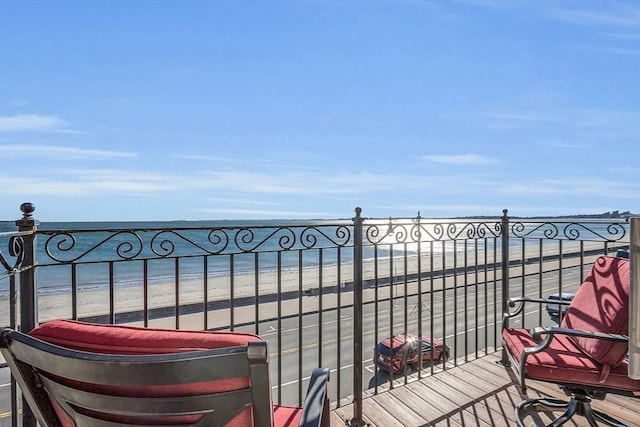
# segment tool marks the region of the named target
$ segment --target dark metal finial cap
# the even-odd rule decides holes
[[[24,218],[30,217],[32,216],[34,211],[35,211],[35,206],[34,204],[29,202],[25,202],[20,205],[20,209],[23,214]]]

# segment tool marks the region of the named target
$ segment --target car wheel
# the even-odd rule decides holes
[[[440,356],[437,361],[438,363],[442,363],[449,359],[449,353],[445,351],[446,352],[441,353]]]

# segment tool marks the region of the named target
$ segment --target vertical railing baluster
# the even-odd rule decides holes
[[[521,273],[521,289],[520,296],[524,297],[526,293],[526,242],[524,238],[521,241],[520,269]],[[522,313],[524,314],[525,309]],[[524,322],[524,316],[523,319]]]
[[[229,270],[230,290],[229,307],[230,313],[229,312],[230,319],[230,331],[234,332],[235,328],[235,261],[234,254],[231,254],[230,257],[230,272]]]
[[[374,321],[374,342],[376,345],[379,341],[379,333],[378,335],[379,327],[379,285],[380,287],[379,278],[379,260],[378,245],[373,246],[374,254]],[[377,394],[378,392],[378,385],[377,377],[379,369],[375,363],[375,359],[374,360],[374,371],[376,378],[374,389],[374,393]],[[377,357],[377,345],[374,354],[374,358],[378,358]]]
[[[583,283],[584,281],[584,276],[585,272],[584,265],[584,241],[580,241],[580,266],[579,283]]]
[[[485,355],[488,354],[489,346],[489,336],[488,307],[489,309],[488,290],[489,285],[488,278],[488,240],[483,238],[483,243],[484,251],[483,249],[484,260],[483,264],[484,282],[484,324],[485,322],[484,329]],[[476,317],[476,324],[478,321]],[[495,343],[494,346],[495,349]]]
[[[463,337],[465,352],[465,363],[468,362],[469,347],[468,344],[468,313],[469,309],[468,302],[468,275],[467,271],[468,263],[467,240],[465,240],[463,245],[464,247],[463,266],[464,276],[463,280],[464,284],[463,296],[464,304],[463,311],[464,309],[464,333]]]
[[[301,405],[303,393],[302,381],[303,375],[302,369],[303,359],[303,308],[303,262],[303,252],[301,249],[298,253],[298,326],[298,401]]]
[[[454,357],[453,359],[454,365],[457,365],[458,341],[458,269],[458,243],[457,239],[453,239],[453,267],[452,271],[453,275],[453,311],[452,315],[453,321],[453,337]]]
[[[208,306],[209,298],[208,289],[209,285],[208,270],[208,260],[209,258],[206,254],[203,258],[203,329],[206,330],[208,329]]]
[[[337,328],[336,333],[337,359],[337,366],[340,367],[341,365],[341,335],[342,337],[341,328],[342,292],[341,286],[342,282],[342,257],[341,250],[338,246],[336,255],[337,259],[336,268],[337,305],[336,316],[336,324]],[[341,369],[338,368],[336,374],[336,389],[341,391]]]
[[[408,300],[408,284],[407,269],[408,265],[407,244],[406,242],[402,244],[404,248],[403,251],[403,291],[403,300],[404,322],[403,327],[405,338],[409,332],[408,329],[408,317],[409,313]],[[408,382],[408,365],[406,362],[404,365],[404,381],[406,385]]]
[[[508,210],[503,208],[503,214],[501,222],[501,233],[502,243],[501,247],[502,255],[501,263],[502,271],[501,269],[502,279],[502,290],[501,313],[503,314],[507,312],[507,303],[509,296],[509,225]],[[509,363],[505,348],[502,345],[502,354],[501,363],[505,365]]]
[[[394,318],[395,299],[394,294],[397,296],[397,291],[395,291],[394,259],[393,254],[394,250],[393,244],[389,244],[389,269],[388,273],[389,281],[389,291],[390,295],[389,300],[389,337],[393,337],[395,329],[394,326],[395,319]],[[390,381],[390,389],[394,389],[394,382],[391,377]],[[393,339],[391,339],[391,348],[390,350],[393,354]],[[390,363],[393,363],[391,356],[390,358]]]
[[[77,306],[77,263],[73,262],[71,265],[71,301],[72,319],[76,320],[78,319]]]
[[[277,403],[278,405],[282,404],[282,251],[278,251],[277,254],[277,334],[278,348],[277,353],[278,357],[277,372],[278,396]]]
[[[322,355],[323,323],[323,283],[324,279],[323,272],[323,248],[320,248],[318,252],[319,279],[318,288],[318,362],[317,366],[322,366]]]
[[[363,220],[361,216],[361,208],[357,207],[355,210],[354,225],[354,254],[353,258],[354,308],[354,319],[353,330],[354,342],[353,349],[354,353],[353,358],[354,373],[353,371],[354,384],[353,417],[349,423],[351,427],[359,427],[364,425],[362,417],[362,405],[363,391],[362,378],[363,362],[362,358],[363,354],[362,347],[363,297],[362,289],[363,285],[363,279],[362,275],[363,265]]]
[[[498,347],[498,327],[502,314],[497,312],[499,306],[501,310],[502,306],[498,304],[498,276],[496,273],[498,269],[498,238],[494,236],[493,241],[493,317],[494,321],[493,334],[493,342],[497,349]]]
[[[29,234],[22,235],[23,249],[23,257],[21,265],[21,271],[19,280],[20,284],[20,327],[21,331],[27,333],[37,326],[38,320],[37,291],[36,284],[36,233],[39,221],[32,217],[36,207],[31,203],[24,203],[19,207],[24,216],[15,222],[19,232],[33,232]],[[23,414],[22,413],[23,427],[36,427],[36,420],[23,397],[22,402]],[[16,414],[17,410],[12,413]]]
[[[148,272],[148,261],[146,258],[143,262],[143,322],[145,327],[148,327],[149,321],[149,295]]]
[[[479,348],[479,309],[479,271],[478,244],[478,240],[476,237],[474,240],[474,293],[475,296],[474,301],[474,311],[475,315],[474,322],[475,331],[474,335],[475,345],[475,357],[478,358],[480,349]],[[486,340],[485,342],[485,349],[486,347]]]
[[[114,262],[109,260],[108,266],[109,300],[109,323],[114,324],[116,323],[115,304],[115,292],[114,269]]]
[[[558,289],[560,300],[563,292],[563,249],[562,240],[558,240]],[[560,305],[558,305],[558,324],[562,324],[562,322],[564,315]]]
[[[543,297],[543,258],[544,254],[543,247],[543,239],[539,239],[538,263],[538,297],[541,298]],[[538,324],[542,324],[542,315],[543,311],[539,309],[538,318]]]
[[[420,227],[421,227],[420,221],[421,219],[419,211],[416,220],[416,233],[414,233],[417,243],[417,276],[418,292],[417,301],[418,333],[418,337],[422,338],[423,334],[423,329],[422,325],[423,319],[422,308],[423,310],[422,295],[423,291],[422,286],[422,265],[421,236],[422,236]],[[419,362],[418,379],[422,378],[423,362],[423,354],[424,350],[422,345],[420,345],[419,352]]]
[[[434,338],[434,241],[430,239],[429,245],[430,263],[429,295],[430,313],[429,320],[430,325],[429,328],[429,336]],[[434,373],[434,363],[430,363],[430,374],[433,375]],[[430,351],[430,360],[433,360],[433,346],[431,346]],[[444,321],[444,315],[443,318],[443,323]]]
[[[260,292],[259,287],[260,281],[259,256],[259,252],[255,252],[254,257],[254,293],[255,297],[254,310],[254,333],[259,336],[260,314]]]
[[[447,293],[446,274],[446,243],[443,239],[442,244],[441,267],[442,289],[441,287],[442,304],[442,337],[445,348],[447,345],[447,332],[446,325],[447,321],[446,302]],[[453,349],[453,357],[455,360],[457,348],[455,346]],[[443,368],[447,366],[443,359]],[[433,354],[432,357],[433,360]]]
[[[174,308],[175,316],[175,329],[180,329],[180,262],[180,258],[176,257],[174,260],[175,268],[174,267],[175,275],[174,293],[175,303],[175,310]]]

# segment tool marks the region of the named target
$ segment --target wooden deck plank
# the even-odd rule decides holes
[[[391,414],[387,410],[387,408],[383,407],[372,398],[364,399],[362,404],[363,414],[366,422],[372,427],[386,427],[399,426],[406,427]]]
[[[447,375],[440,376],[437,380],[447,384],[462,393],[468,396],[469,406],[476,413],[478,417],[493,425],[508,425],[509,422],[505,412],[501,408],[494,394],[500,390],[491,384],[479,380],[476,385],[474,379],[459,369],[447,371]]]
[[[427,414],[427,418],[422,417],[420,413],[424,413],[425,404],[417,396],[413,395],[400,387],[395,393],[382,393],[371,398],[383,407],[396,419],[403,425],[422,425],[426,423],[428,419],[437,414],[436,408],[433,414]],[[408,396],[410,400],[405,400]]]
[[[448,369],[431,376],[426,376],[418,380],[414,374],[406,384],[395,383],[393,389],[367,395],[363,402],[363,418],[371,427],[404,426],[468,427],[515,426],[514,406],[524,399],[541,396],[551,396],[567,400],[559,386],[527,380],[527,394],[522,393],[512,372],[499,364],[500,354],[494,353]],[[640,400],[609,394],[605,400],[592,402],[593,407],[618,417],[632,427],[640,427]],[[539,427],[549,424],[558,414],[536,409],[525,420],[526,427]],[[343,426],[353,415],[353,405],[349,403],[334,410],[331,419],[331,426]],[[589,427],[586,419],[577,415],[571,422],[565,423],[566,427]]]
[[[423,382],[415,382],[404,387],[408,390],[414,393],[430,405],[440,409],[441,411],[452,412],[459,409],[459,405],[451,399],[446,397],[441,393]]]
[[[342,417],[339,412],[338,412],[334,410],[330,412],[330,421],[329,419],[330,426],[345,426],[347,422]]]

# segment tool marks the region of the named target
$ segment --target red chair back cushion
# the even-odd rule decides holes
[[[95,353],[127,355],[162,354],[238,346],[246,346],[248,342],[262,340],[255,334],[229,332],[186,331],[146,328],[121,325],[103,325],[65,320],[55,320],[46,323],[32,330],[29,335],[47,342],[76,350]],[[94,392],[133,396],[185,396],[234,390],[249,387],[249,377],[236,378],[188,384],[147,387],[110,387],[80,384],[75,385],[84,388],[90,387]],[[252,425],[251,409],[247,408],[228,425],[243,426]],[[64,427],[73,427],[73,423],[56,403],[52,402]],[[127,418],[121,417],[111,421],[132,422]],[[183,422],[193,422],[193,417],[184,417]],[[176,420],[167,419],[167,424],[175,424]]]
[[[581,285],[569,307],[562,323],[563,327],[581,330],[628,335],[629,288],[630,278],[630,268],[628,259],[604,256],[596,260],[586,279]],[[602,364],[606,365],[617,366],[624,360],[628,350],[627,343],[610,341],[581,337],[571,337],[577,346],[585,353]]]

